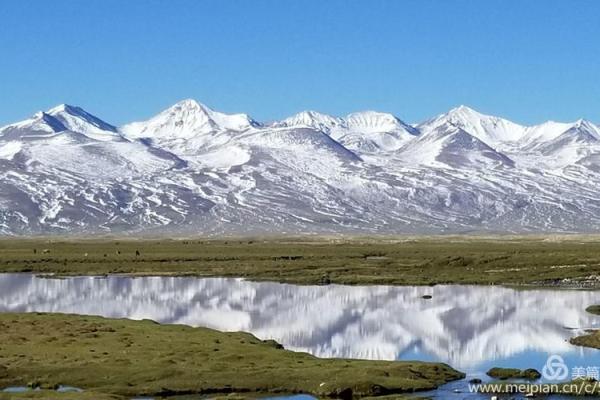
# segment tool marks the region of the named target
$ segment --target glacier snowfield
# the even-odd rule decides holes
[[[368,111],[337,118],[309,110],[275,123],[263,124],[246,115],[219,113],[193,100],[184,100],[150,119],[116,127],[76,106],[62,105],[0,129],[0,235],[125,233],[196,234],[210,235],[328,233],[368,234],[504,232],[600,232],[600,127],[584,119],[571,123],[548,122],[537,126],[522,126],[498,117],[484,115],[464,106],[413,126],[390,114]]]

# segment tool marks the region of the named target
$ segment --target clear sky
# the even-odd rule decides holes
[[[37,111],[62,103],[79,105],[114,125],[146,118],[182,99],[193,98],[224,112],[246,112],[261,121],[282,118],[307,108],[338,115],[369,109],[391,112],[408,122],[417,122],[461,104],[523,123],[537,123],[549,119],[569,121],[584,117],[600,123],[600,0],[398,0],[394,1],[308,0],[188,0],[112,0],[90,1],[64,0],[43,1],[2,0],[0,15],[0,125],[22,119]]]

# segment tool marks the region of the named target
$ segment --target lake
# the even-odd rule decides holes
[[[76,277],[63,279],[45,278],[29,274],[0,274],[0,312],[59,312],[154,320],[158,322],[208,327],[224,331],[247,331],[262,339],[274,339],[290,350],[305,351],[320,357],[334,357],[391,360],[417,360],[445,362],[473,377],[483,377],[486,371],[493,366],[542,369],[549,355],[556,354],[562,356],[569,368],[600,366],[600,351],[576,347],[568,343],[568,339],[588,329],[600,327],[600,318],[584,312],[587,306],[600,303],[600,291],[541,289],[524,290],[495,286],[442,285],[431,287],[367,286],[303,286],[225,278],[159,277]]]

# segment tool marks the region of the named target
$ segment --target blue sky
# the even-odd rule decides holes
[[[391,112],[408,122],[417,122],[461,104],[523,123],[536,123],[549,119],[569,121],[584,117],[600,123],[600,1],[590,0],[478,0],[316,1],[288,0],[190,1],[178,0],[83,1],[69,0],[39,1],[3,0],[0,10],[0,125],[22,119],[39,110],[61,103],[77,104],[111,123],[119,124],[148,117],[183,98],[194,98],[224,112],[246,112],[259,120],[278,119],[308,108],[339,115],[367,109]]]

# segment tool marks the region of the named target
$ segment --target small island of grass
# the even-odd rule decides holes
[[[570,343],[576,345],[580,346],[593,348],[600,349],[600,331],[596,330],[589,330],[586,334],[570,339]]]
[[[585,347],[600,349],[600,330],[587,330],[586,334],[570,339],[570,343],[574,345]],[[586,308],[586,312],[596,315],[600,315],[600,305],[591,305]]]
[[[513,379],[517,379],[536,380],[542,377],[541,376],[540,372],[534,369],[528,369],[522,370],[514,368],[502,368],[496,367],[491,369],[487,373],[487,375],[493,378],[502,380]]]
[[[589,314],[599,315],[600,317],[600,305],[592,305],[586,308],[586,312],[591,313]]]

